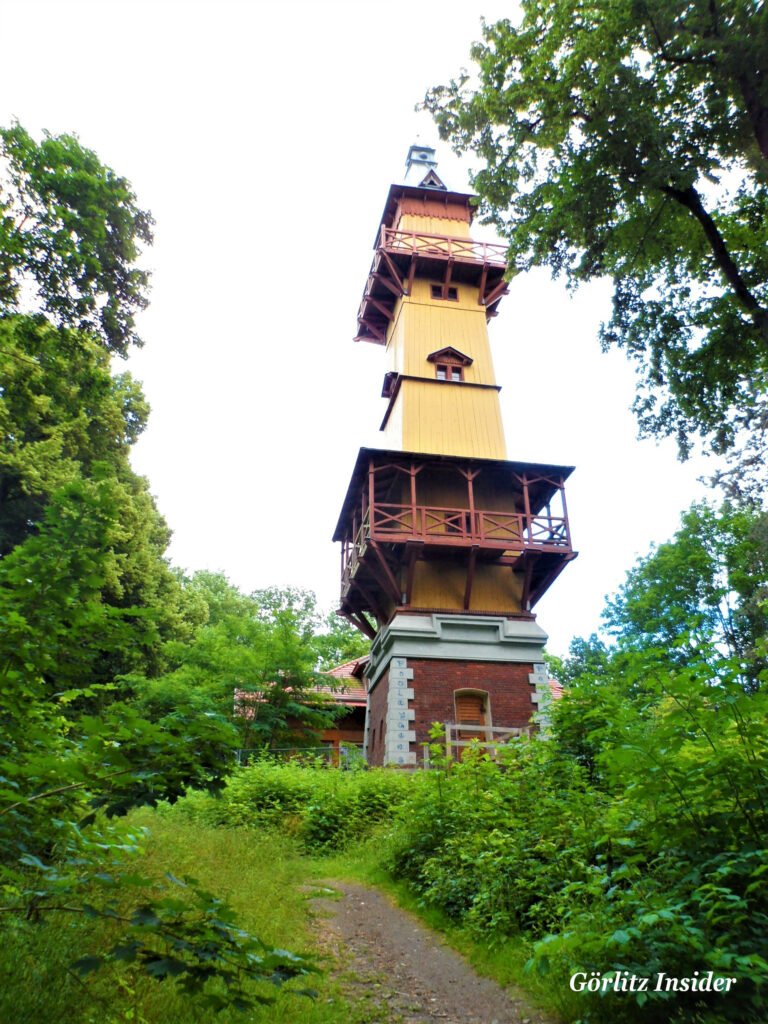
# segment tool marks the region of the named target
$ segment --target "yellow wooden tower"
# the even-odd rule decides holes
[[[506,292],[504,246],[471,240],[472,196],[447,190],[437,173],[433,149],[416,145],[409,150],[404,184],[391,186],[375,242],[374,256],[358,315],[357,339],[374,342],[385,348],[383,447],[360,450],[334,537],[342,543],[341,611],[373,640],[367,673],[368,701],[367,752],[371,763],[417,764],[433,721],[445,723],[449,748],[458,750],[473,737],[495,743],[528,725],[547,684],[540,653],[546,638],[531,612],[534,604],[573,556],[563,488],[571,467],[508,461],[487,327]]]

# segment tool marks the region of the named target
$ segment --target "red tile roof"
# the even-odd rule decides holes
[[[367,696],[366,692],[362,687],[346,685],[340,688],[320,684],[315,688],[318,692],[326,694],[341,703],[352,706],[365,706],[367,702]]]
[[[363,669],[370,659],[367,655],[360,658],[349,661],[334,667],[326,672],[325,674],[333,676],[337,678],[350,678],[355,677],[360,678]]]
[[[548,683],[551,695],[553,699],[560,699],[563,695],[563,687],[556,679],[549,679]]]
[[[366,689],[352,681],[360,678],[361,670],[368,661],[367,656],[359,659],[355,659],[334,667],[323,674],[339,680],[350,680],[342,688],[333,688],[329,685],[321,685],[316,688],[321,692],[328,694],[341,703],[353,706],[365,706],[367,701]]]

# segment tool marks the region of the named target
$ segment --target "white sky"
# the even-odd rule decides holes
[[[152,305],[140,322],[146,348],[132,355],[128,367],[143,384],[153,410],[150,425],[133,455],[174,532],[171,560],[188,569],[220,569],[245,590],[289,584],[311,588],[329,609],[338,597],[339,551],[330,541],[358,447],[381,445],[383,349],[351,342],[373,242],[389,184],[400,179],[410,142],[437,140],[429,117],[412,112],[428,87],[447,81],[466,62],[481,19],[509,16],[512,4],[479,0],[421,4],[374,0],[351,2],[164,2],[0,0],[0,123],[16,117],[32,134],[72,132],[134,186],[140,204],[156,217],[156,241],[147,261],[153,270]],[[571,637],[596,630],[605,595],[615,590],[637,555],[675,532],[681,510],[706,492],[695,480],[703,468],[678,464],[673,446],[638,441],[632,415],[633,373],[622,354],[600,354],[597,327],[608,311],[610,289],[599,284],[570,297],[544,273],[517,278],[490,328],[510,459],[576,465],[567,493],[574,545],[581,552],[535,609],[554,653],[565,653]],[[466,168],[441,144],[438,171],[451,188],[466,188]]]

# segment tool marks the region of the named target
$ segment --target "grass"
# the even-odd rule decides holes
[[[68,969],[71,961],[104,945],[109,936],[101,924],[59,914],[49,916],[43,924],[5,933],[0,953],[0,1021],[21,1024],[242,1024],[249,1019],[288,1024],[369,1024],[387,1019],[371,998],[347,999],[343,975],[330,974],[328,960],[323,963],[326,970],[310,981],[318,993],[316,1000],[290,993],[290,988],[307,987],[306,978],[289,983],[281,990],[262,985],[261,992],[275,997],[275,1003],[250,1017],[231,1010],[216,1014],[197,1007],[170,982],[157,982],[138,975],[132,968],[119,965],[104,969],[82,981]],[[174,812],[141,811],[131,815],[131,823],[149,827],[151,835],[141,867],[144,872],[162,878],[167,871],[178,877],[189,876],[233,905],[243,928],[260,936],[266,943],[295,952],[316,952],[310,927],[314,914],[309,899],[315,886],[305,884],[314,873],[291,837],[236,829],[217,829],[190,822]]]
[[[494,947],[458,927],[441,912],[425,905],[381,868],[387,847],[386,826],[380,827],[375,835],[347,846],[344,851],[322,856],[302,853],[300,837],[282,831],[235,827],[221,828],[182,805],[132,813],[130,823],[147,827],[151,834],[140,870],[161,880],[168,872],[180,878],[188,876],[232,905],[243,928],[275,947],[322,956],[311,924],[317,913],[310,901],[323,882],[353,881],[385,890],[396,904],[416,914],[430,927],[438,931],[484,975],[526,991],[532,1000],[553,1015],[564,1010],[541,978],[523,973],[530,949],[523,939],[510,939]],[[121,964],[102,970],[82,981],[67,969],[73,959],[104,947],[109,937],[102,924],[56,915],[41,927],[24,928],[9,935],[0,951],[0,1020],[23,1024],[237,1024],[248,1020],[295,1024],[372,1024],[389,1020],[383,992],[374,984],[360,984],[350,972],[324,960],[324,971],[308,983],[318,991],[316,1000],[291,993],[291,988],[308,987],[307,979],[299,979],[280,990],[264,985],[259,991],[274,997],[274,1003],[249,1017],[229,1010],[216,1015],[196,1005],[170,982],[156,982]]]

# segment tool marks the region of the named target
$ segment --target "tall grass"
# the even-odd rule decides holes
[[[276,1001],[250,1017],[229,1010],[216,1014],[196,1006],[169,981],[156,982],[123,965],[115,965],[81,981],[68,967],[75,958],[104,946],[110,937],[102,924],[59,913],[38,924],[28,924],[6,935],[0,954],[0,1020],[5,1024],[214,1024],[242,1024],[246,1020],[308,1024],[361,1024],[386,1018],[368,999],[351,1000],[345,996],[343,979],[330,973],[331,963],[320,961],[323,972],[309,981],[290,982],[281,990],[262,985],[258,991]],[[131,816],[131,823],[147,826],[151,834],[141,868],[161,880],[167,871],[178,877],[189,876],[233,905],[243,928],[261,937],[266,943],[297,952],[312,952],[316,943],[310,927],[314,913],[308,898],[315,886],[305,884],[311,875],[321,874],[301,857],[297,841],[284,835],[214,827],[186,819],[177,809],[167,809],[158,811],[140,811]],[[290,991],[309,984],[318,991],[315,1000]]]

